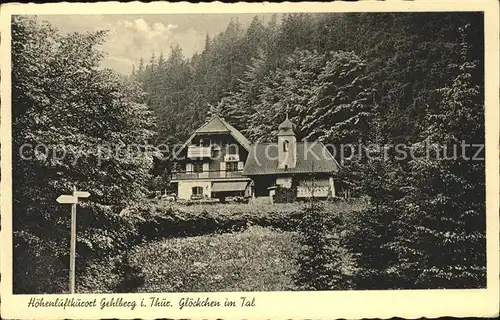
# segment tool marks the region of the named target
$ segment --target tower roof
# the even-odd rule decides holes
[[[288,117],[288,112],[286,115],[286,119],[278,126],[279,132],[278,134],[294,134],[295,125],[290,121]]]

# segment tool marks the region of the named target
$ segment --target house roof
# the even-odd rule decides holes
[[[277,143],[258,143],[251,146],[250,152],[243,170],[243,175],[289,174],[287,173],[334,173],[339,171],[340,166],[333,156],[323,144],[319,142],[297,142],[296,166],[294,168],[278,169],[278,147]]]
[[[213,116],[210,120],[206,122],[199,128],[194,132],[199,133],[211,133],[226,132],[230,132],[230,130],[225,124],[221,118],[217,116]]]
[[[218,119],[229,131],[232,135],[247,151],[249,150],[251,146],[251,142],[240,132],[235,128],[223,119],[217,115],[216,114],[208,124],[212,122],[216,123]],[[201,129],[204,127],[200,128]]]
[[[227,133],[232,135],[236,140],[239,143],[249,152],[252,143],[235,128],[228,123],[223,119],[217,115],[214,115],[191,135],[175,155],[176,156],[185,149],[195,136],[202,134]]]

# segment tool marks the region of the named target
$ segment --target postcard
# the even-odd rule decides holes
[[[499,315],[499,3],[486,1],[377,1],[306,3],[75,3],[2,5],[1,16],[1,153],[1,315],[7,319],[99,319],[103,318],[238,319],[282,319],[492,317]]]

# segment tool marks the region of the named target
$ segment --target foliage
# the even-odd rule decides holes
[[[369,182],[366,189],[372,198],[373,207],[364,214],[359,216],[358,229],[350,235],[350,248],[358,254],[358,262],[361,270],[356,277],[357,285],[361,288],[478,288],[486,286],[486,256],[485,167],[484,158],[472,159],[478,148],[461,149],[462,143],[484,145],[484,92],[481,73],[477,71],[477,63],[471,50],[469,29],[465,26],[461,28],[462,40],[458,62],[450,66],[453,77],[448,86],[434,91],[432,103],[428,107],[419,142],[410,147],[413,156],[405,161],[377,163],[370,175],[377,174],[381,179],[380,183]],[[453,152],[454,148],[458,148],[458,152]]]
[[[214,290],[222,285],[237,289],[251,290],[257,286],[263,290],[271,290],[275,288],[295,290],[292,274],[295,267],[295,234],[303,214],[297,204],[287,203],[255,206],[246,204],[223,204],[183,206],[160,200],[132,206],[122,212],[123,217],[132,222],[137,233],[128,238],[128,243],[136,248],[119,257],[111,257],[92,264],[84,282],[86,286],[78,289],[85,292],[128,292],[145,291],[152,292],[166,286],[177,288],[182,284],[173,280],[178,279],[184,284],[197,290]],[[346,226],[368,204],[363,201],[355,201],[348,204],[344,202],[334,203],[325,202],[324,206],[329,212],[325,217],[325,228],[332,228],[341,219]],[[234,248],[240,250],[247,249],[244,259],[229,265],[225,264],[212,268],[207,265],[195,264],[197,271],[176,274],[183,268],[190,271],[193,265],[185,261],[212,261],[216,255],[232,254],[233,249],[227,247],[236,244],[234,238],[240,246]],[[234,269],[246,268],[240,262],[250,263],[248,274],[258,271],[251,260],[265,269],[250,282],[250,278],[258,275],[249,275],[247,280],[235,280],[233,275],[226,276]],[[342,254],[342,271],[347,278],[354,269],[348,253],[340,247]],[[258,251],[259,244],[253,242],[267,241],[267,235],[274,235],[278,237],[277,246],[270,245],[269,250]],[[166,268],[164,260],[170,249],[165,250],[165,246],[175,248],[179,260],[173,260],[168,255],[168,264],[174,266]],[[151,280],[166,272],[177,275],[153,285]],[[280,262],[284,264],[276,269],[274,262],[267,260],[269,256],[284,255]],[[206,239],[212,239],[221,244],[211,245],[209,250],[205,248]],[[291,243],[281,243],[281,234],[288,240],[288,234],[293,235]],[[212,274],[220,267],[218,275]],[[251,244],[241,244],[247,241]],[[211,286],[205,287],[208,282]],[[189,289],[178,289],[184,291]]]
[[[280,291],[293,289],[293,274],[296,269],[293,261],[298,249],[295,233],[286,232],[255,226],[242,232],[230,233],[219,235],[209,235],[184,238],[175,238],[146,244],[135,249],[130,258],[132,265],[141,269],[144,275],[144,284],[137,289],[140,292],[180,292],[241,291]]]
[[[288,112],[291,119],[300,130],[300,137],[313,141],[317,140],[333,144],[358,142],[368,131],[368,124],[371,92],[367,86],[363,72],[365,63],[353,53],[345,52],[319,53],[306,50],[292,52],[280,68],[261,76],[260,60],[255,60],[241,85],[241,90],[230,94],[218,105],[218,113],[223,115],[231,122],[236,109],[247,114],[240,120],[248,125],[241,131],[254,141],[274,141],[277,130],[276,123],[283,121],[283,114]]]
[[[134,244],[155,239],[204,235],[213,233],[217,234],[244,230],[253,225],[278,229],[286,231],[296,231],[302,215],[301,207],[294,203],[279,203],[270,205],[232,204],[219,204],[184,206],[162,201],[152,201],[131,206],[122,212],[123,217],[134,222],[134,228],[137,232],[137,237],[132,237]],[[329,213],[325,223],[327,227],[331,227],[339,216],[349,220],[353,215],[367,207],[368,203],[361,201],[348,204],[343,202],[333,203],[325,202],[325,206]]]
[[[406,261],[412,261],[415,256],[420,257],[412,268],[416,268],[421,272],[416,280],[417,285],[425,287],[431,286],[464,288],[469,287],[486,287],[486,207],[484,150],[478,159],[473,158],[478,148],[470,148],[462,154],[446,161],[440,160],[434,153],[434,158],[429,161],[416,158],[409,163],[410,177],[404,202],[409,219],[408,223],[422,221],[422,227],[412,230],[411,237],[419,240],[408,245],[408,250],[398,254]],[[424,131],[425,141],[433,146],[447,147],[448,151],[458,144],[465,143],[484,145],[484,92],[481,78],[476,78],[477,61],[470,60],[470,47],[467,42],[467,25],[462,30],[464,36],[459,63],[454,70],[456,75],[451,83],[446,87],[438,90],[438,104],[428,111],[427,127]],[[414,146],[416,154],[423,155],[427,148],[421,143]],[[433,250],[429,252],[431,245]]]
[[[14,269],[14,275],[18,277],[22,275],[21,291],[33,293],[40,292],[42,287],[45,292],[59,292],[68,291],[68,270],[64,261],[54,255],[50,242],[48,243],[47,239],[41,238],[27,232],[21,231],[16,234]],[[18,280],[14,282],[14,286],[20,286]]]
[[[346,279],[342,271],[344,261],[341,250],[338,231],[340,228],[333,227],[332,224],[327,223],[328,217],[324,207],[315,201],[311,201],[303,210],[303,215],[298,226],[300,247],[300,251],[296,261],[300,267],[295,279],[298,287],[302,290],[326,290],[345,289]],[[334,223],[340,223],[340,219],[335,219]]]
[[[28,293],[61,292],[65,286],[58,288],[46,285],[41,277],[30,284],[24,280],[30,271],[21,266],[41,252],[54,261],[59,261],[57,267],[49,262],[33,266],[42,274],[44,270],[59,269],[67,275],[70,226],[69,206],[57,204],[55,200],[59,195],[71,193],[73,186],[91,192],[91,197],[83,202],[78,210],[77,267],[81,272],[95,259],[117,255],[126,247],[128,235],[134,232],[130,223],[118,214],[126,205],[141,197],[145,193],[152,161],[151,155],[144,152],[128,153],[124,147],[147,141],[151,136],[153,119],[150,111],[140,103],[141,93],[136,86],[109,70],[98,68],[104,54],[96,48],[104,42],[105,33],[100,31],[86,34],[74,33],[62,36],[51,25],[38,23],[34,18],[14,17],[12,25],[12,62],[13,182],[14,271],[14,286],[16,291]],[[32,244],[36,246],[27,250],[25,244]],[[80,283],[86,276],[79,272],[83,278],[76,280]]]
[[[460,45],[460,36],[456,29],[467,22],[471,23],[473,45],[479,48],[483,46],[481,34],[482,20],[478,13],[321,13],[315,14],[293,13],[272,17],[266,25],[257,16],[245,30],[236,20],[231,21],[223,32],[217,35],[207,35],[203,51],[189,59],[183,57],[179,48],[173,47],[168,60],[153,56],[147,65],[143,60],[132,76],[140,81],[151,99],[148,103],[163,121],[169,121],[172,125],[164,126],[161,141],[173,136],[183,140],[202,123],[211,105],[215,106],[221,102],[227,112],[223,113],[237,129],[246,130],[254,127],[256,123],[246,121],[254,112],[264,88],[272,85],[274,77],[269,76],[279,69],[283,72],[293,67],[304,77],[303,81],[289,70],[294,81],[290,84],[298,89],[290,97],[289,107],[294,108],[293,103],[307,108],[306,99],[298,100],[302,92],[307,93],[311,78],[316,75],[305,72],[306,61],[298,57],[296,52],[308,51],[319,56],[343,52],[347,59],[342,62],[363,61],[363,74],[370,85],[357,82],[369,90],[374,89],[382,117],[380,127],[388,141],[398,142],[412,140],[418,133],[424,120],[424,107],[430,98],[429,93],[449,78],[449,64],[457,59]],[[333,90],[331,78],[326,77],[324,103],[331,102],[339,91]],[[289,66],[288,59],[304,63]],[[330,68],[341,70],[332,60],[329,64]],[[481,58],[481,50],[477,50],[474,58]],[[359,59],[352,59],[350,53],[354,53]],[[230,107],[239,104],[240,108]]]
[[[292,203],[296,201],[297,199],[297,194],[296,189],[290,188],[281,187],[276,189],[275,194],[273,197],[273,202],[276,203]]]

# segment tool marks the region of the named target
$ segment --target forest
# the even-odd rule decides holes
[[[51,201],[76,184],[94,195],[81,211],[78,254],[79,282],[84,290],[122,291],[135,286],[137,267],[130,264],[129,252],[145,240],[141,225],[155,226],[157,207],[136,206],[153,191],[168,187],[171,161],[164,155],[153,152],[133,159],[103,158],[96,146],[148,142],[171,145],[181,143],[213,113],[221,115],[253,142],[271,141],[285,112],[300,129],[300,138],[332,144],[390,145],[403,144],[416,155],[424,155],[429,145],[452,148],[464,141],[470,144],[484,144],[484,44],[483,17],[481,13],[427,13],[408,13],[282,14],[265,23],[256,16],[247,28],[234,19],[221,34],[207,35],[203,51],[187,58],[179,45],[140,60],[128,76],[98,66],[104,54],[96,47],[106,40],[106,32],[61,34],[53,27],[32,18],[15,18],[12,24],[12,82],[14,237],[14,287],[19,292],[59,292],[65,284],[50,279],[65,279],[67,267],[67,211]],[[419,157],[396,159],[391,152],[382,162],[351,156],[338,178],[342,188],[350,191],[353,197],[368,197],[371,203],[342,226],[342,235],[335,244],[351,252],[357,271],[337,282],[330,276],[327,288],[336,289],[348,282],[352,288],[461,288],[484,287],[486,279],[485,202],[485,162],[470,160],[477,150],[469,150],[466,157],[443,160]],[[49,154],[33,150],[21,155],[19,151],[24,144],[37,142],[79,151],[60,158],[55,147]],[[312,227],[325,225],[307,213],[294,230],[307,233]],[[299,281],[312,281],[306,263]],[[324,289],[326,283],[310,284],[301,288]],[[309,253],[301,256],[313,261],[316,256]],[[385,150],[374,148],[370,153],[381,154]],[[121,214],[130,209],[137,214]],[[325,209],[310,207],[316,213]],[[147,239],[159,239],[156,233]],[[176,216],[170,208],[166,214]],[[276,226],[287,229],[279,221]],[[321,272],[335,274],[323,268]]]

